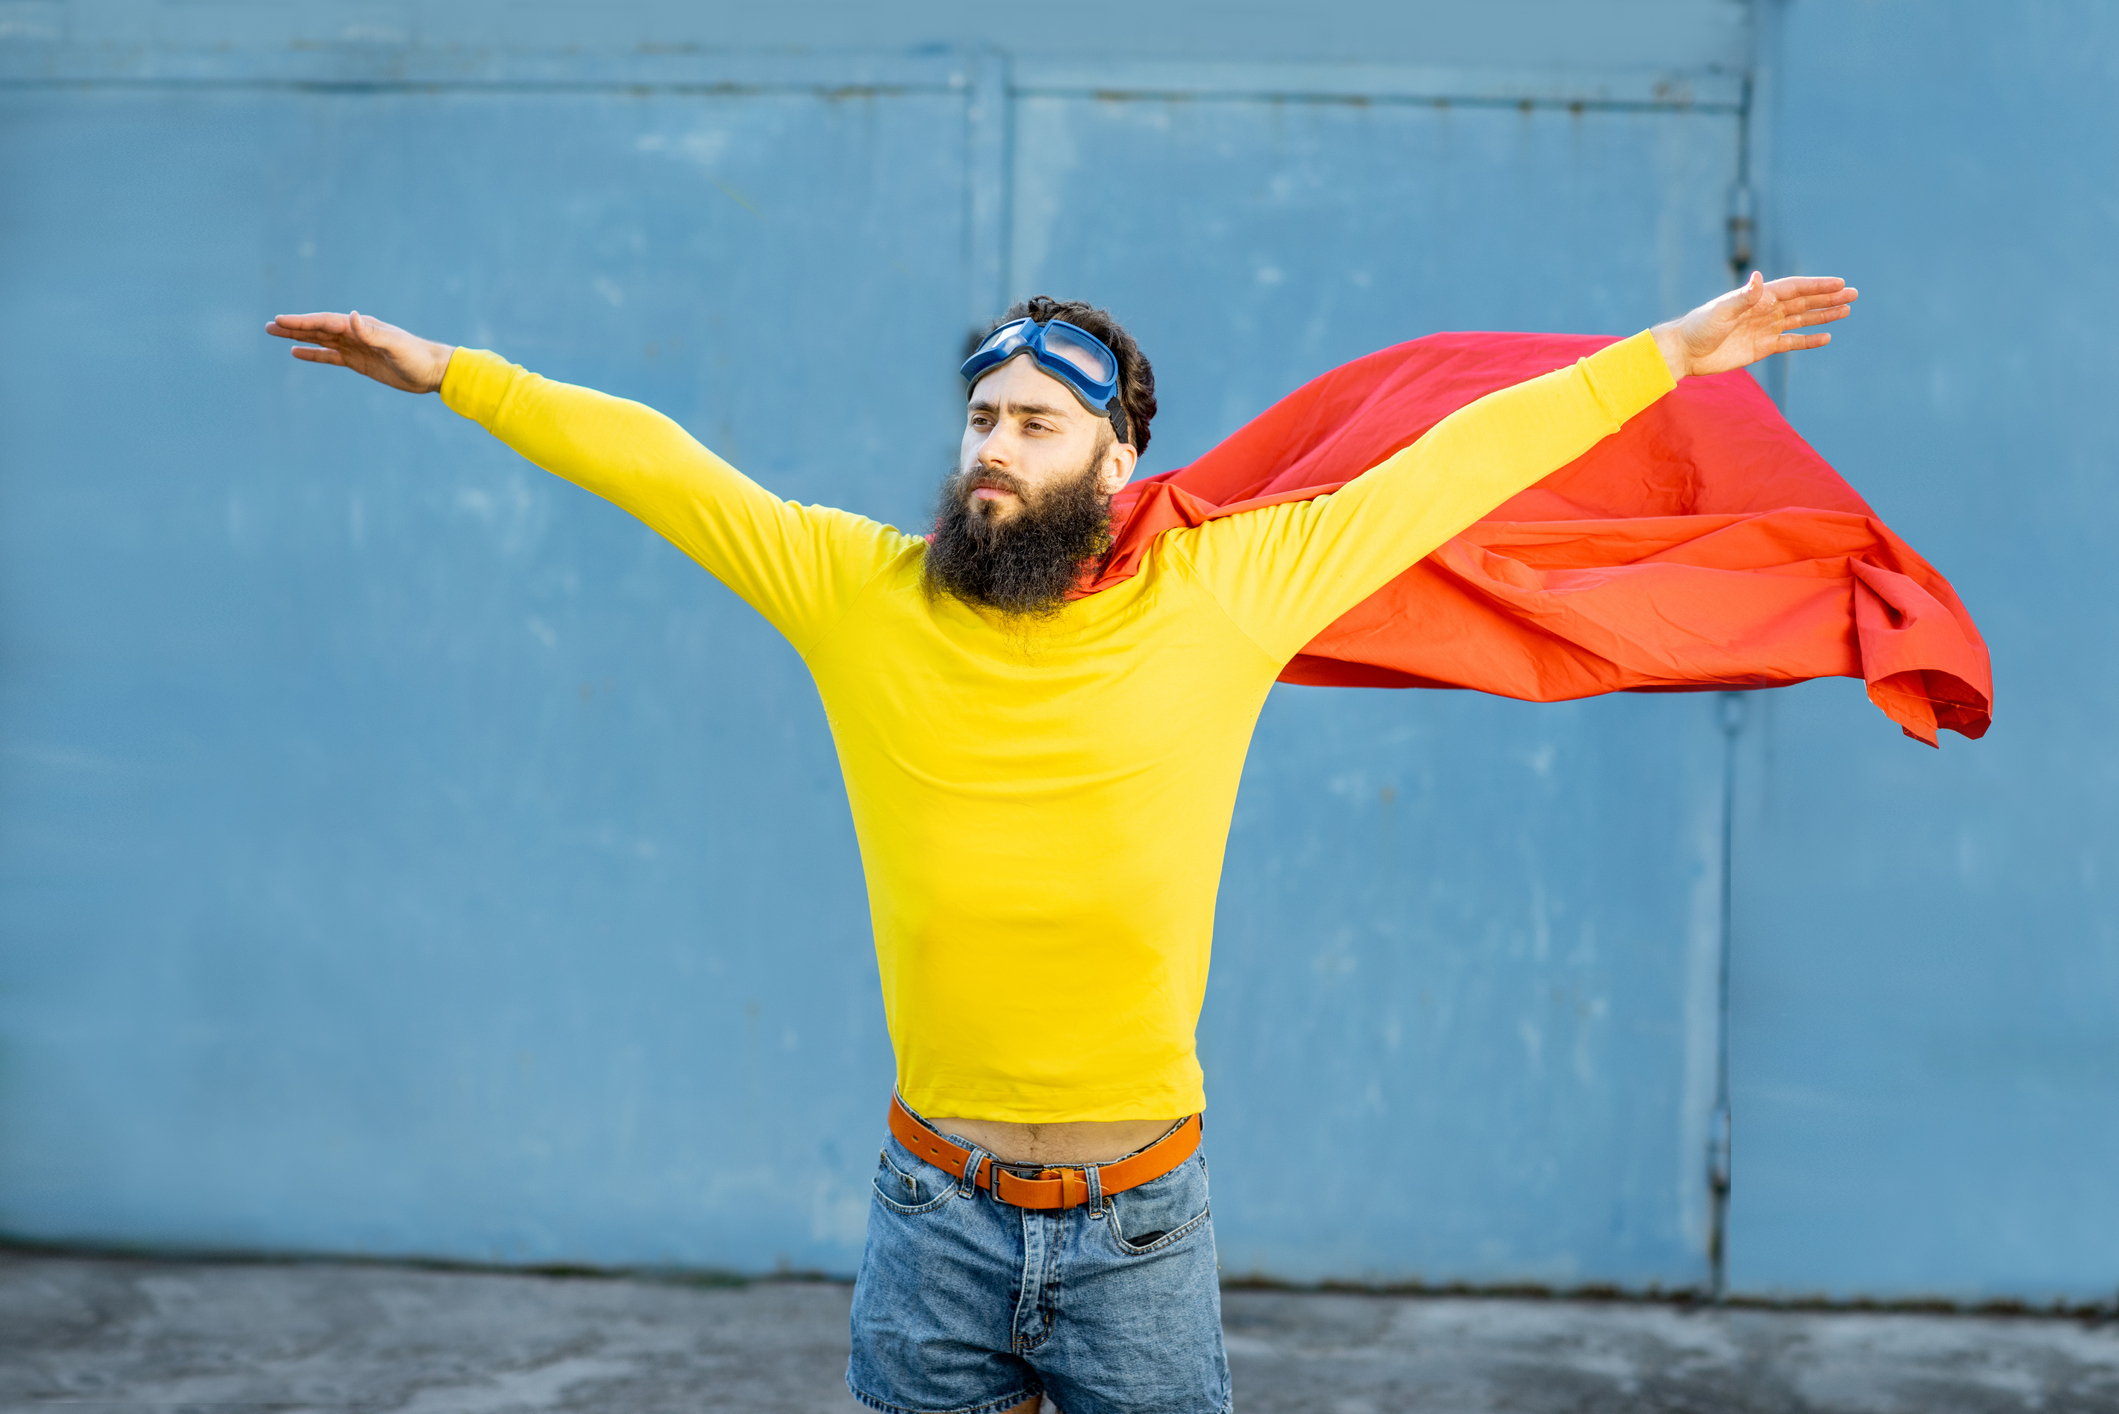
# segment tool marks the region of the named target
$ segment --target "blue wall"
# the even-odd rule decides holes
[[[2057,645],[2111,639],[2093,585],[2095,511],[2114,499],[2086,317],[2110,231],[2112,23],[2101,9],[1640,3],[1386,6],[1093,7],[1073,44],[993,7],[812,4],[767,7],[56,3],[12,6],[0,38],[0,326],[33,333],[0,347],[0,1229],[33,1240],[538,1261],[851,1269],[889,1074],[856,854],[821,714],[795,655],[728,593],[632,520],[528,466],[440,407],[292,361],[257,329],[275,311],[348,306],[660,406],[778,492],[917,524],[953,451],[960,338],[1012,294],[1081,292],[1116,307],[1155,358],[1165,404],[1148,470],[1180,464],[1308,375],[1383,343],[1444,327],[1631,330],[1722,288],[1731,187],[1759,191],[1768,255],[1863,284],[1855,331],[1786,379],[1790,415],[1963,591],[1994,642],[2003,705],[1987,742],[1915,748],[1842,682],[1743,698],[1643,696],[1539,708],[1468,695],[1276,690],[1261,723],[1232,834],[1203,1039],[1225,1269],[1288,1278],[1707,1286],[1726,823],[1735,826],[1731,1284],[1751,1293],[2100,1299],[2118,1285],[2119,952],[2098,880],[2114,867],[2109,750],[2092,731],[2110,666]],[[888,319],[934,357],[858,364],[853,398],[819,409],[808,333]],[[1123,22],[1138,48],[1115,62],[1096,36]]]

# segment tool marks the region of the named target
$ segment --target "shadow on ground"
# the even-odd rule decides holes
[[[0,1254],[0,1411],[387,1411],[391,1414],[495,1414],[546,1410],[628,1414],[703,1409],[848,1414],[858,1408],[843,1390],[849,1288],[828,1283],[766,1282],[719,1288],[640,1280],[441,1271],[327,1263],[225,1264]],[[1224,1313],[1239,1408],[1246,1414],[1487,1414],[1603,1414],[1690,1411],[1694,1414],[1986,1414],[1990,1411],[2119,1414],[2119,1324],[2049,1318],[1703,1309],[1648,1304],[1229,1291]]]

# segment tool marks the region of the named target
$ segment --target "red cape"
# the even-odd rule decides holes
[[[1933,746],[1943,726],[1977,739],[1991,722],[1991,668],[1983,639],[1947,581],[1897,537],[1783,418],[1750,375],[1740,371],[1690,379],[1593,450],[1502,505],[1331,624],[1285,667],[1280,680],[1314,685],[1466,688],[1539,702],[1616,692],[1766,688],[1826,676],[1862,677],[1872,701],[1910,735]],[[1115,545],[1087,593],[1130,578],[1153,539],[1166,530],[1339,489],[1481,395],[1551,371],[1614,341],[1605,337],[1454,332],[1416,339],[1339,367],[1290,394],[1189,466],[1131,484],[1114,498]]]

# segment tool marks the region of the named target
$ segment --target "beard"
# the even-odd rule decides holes
[[[1097,451],[1077,475],[1055,484],[1033,501],[1022,482],[1010,474],[977,464],[952,474],[943,483],[935,529],[925,556],[923,576],[929,593],[946,592],[971,604],[997,610],[1011,618],[1047,618],[1060,612],[1086,567],[1105,553],[1111,544],[1109,499],[1096,488],[1096,473],[1109,447],[1101,440]],[[994,502],[973,496],[979,486],[999,487],[1014,492],[1020,505],[1013,515],[1001,517]]]

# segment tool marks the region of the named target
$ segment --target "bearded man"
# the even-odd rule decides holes
[[[790,640],[814,676],[831,726],[860,843],[897,1076],[853,1306],[849,1389],[886,1413],[1024,1414],[1048,1396],[1067,1414],[1210,1414],[1230,1408],[1201,1132],[1204,1088],[1194,1049],[1224,845],[1248,741],[1271,683],[1317,632],[1492,508],[1576,458],[1690,375],[1721,371],[1830,339],[1788,331],[1843,318],[1855,294],[1839,280],[1754,278],[1746,287],[1559,370],[1479,399],[1341,490],[1165,531],[1122,583],[1080,594],[1110,540],[1109,505],[1145,450],[1156,405],[1150,364],[1107,311],[1041,298],[1011,308],[962,366],[970,393],[960,455],[930,538],[768,494],[651,408],[540,378],[490,353],[437,344],[354,313],[278,317],[268,332],[302,342],[293,354],[443,399],[533,461],[636,514],[734,590]]]

